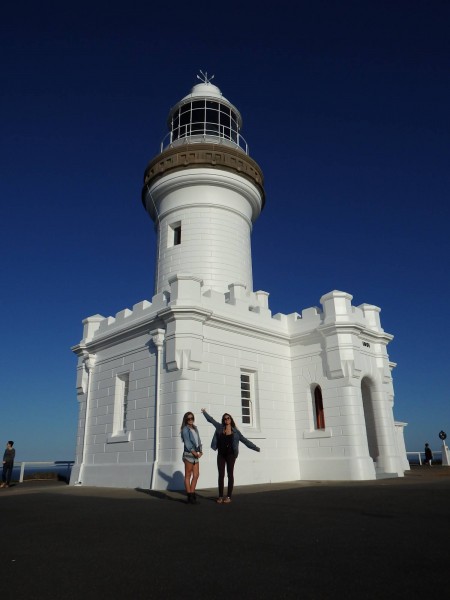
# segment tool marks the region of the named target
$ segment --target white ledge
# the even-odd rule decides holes
[[[107,437],[107,442],[108,444],[113,443],[118,443],[129,442],[130,440],[130,432],[124,432],[126,433],[110,434]]]
[[[326,438],[332,437],[332,431],[329,429],[320,429],[322,430],[304,431],[303,434],[303,438],[305,439]]]

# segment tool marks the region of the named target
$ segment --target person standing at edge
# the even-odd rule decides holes
[[[2,483],[0,487],[9,487],[11,479],[14,463],[15,453],[15,449],[13,448],[14,442],[10,440],[7,442],[6,449],[4,453],[3,460]]]
[[[180,431],[184,445],[183,460],[185,467],[185,475],[184,479],[187,496],[187,503],[192,504],[197,504],[197,499],[195,491],[199,476],[199,460],[202,455],[202,446],[200,436],[197,428],[194,423],[195,419],[193,413],[189,411],[184,415]]]
[[[201,411],[208,422],[212,424],[216,430],[211,443],[211,448],[218,451],[217,459],[219,496],[216,501],[218,503],[230,503],[231,501],[234,484],[234,467],[239,451],[239,442],[243,443],[250,449],[260,452],[260,448],[244,437],[236,426],[232,417],[227,413],[223,414],[221,423],[215,421],[202,407]],[[223,496],[224,490],[225,465],[227,469],[228,485],[227,496]]]
[[[424,463],[431,467],[432,465],[433,455],[428,443],[425,443],[425,450],[424,448],[425,459]]]

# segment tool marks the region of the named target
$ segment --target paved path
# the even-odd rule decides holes
[[[181,494],[130,490],[71,487],[55,482],[29,482],[0,490],[0,510],[2,541],[0,548],[1,600],[94,599],[109,600],[122,599],[201,598],[230,600],[280,598],[324,599],[431,600],[448,597],[450,580],[450,467],[416,467],[402,479],[346,483],[309,482],[237,487],[231,505],[216,505],[215,490],[201,491],[201,505],[187,506]]]

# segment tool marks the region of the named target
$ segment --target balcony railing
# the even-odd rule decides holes
[[[193,126],[190,130],[186,125],[186,130],[174,138],[173,132],[169,132],[162,140],[160,148],[161,153],[166,148],[184,144],[199,143],[206,143],[221,144],[242,149],[248,156],[249,152],[249,148],[245,138],[236,131],[232,131],[232,137],[227,136],[224,132],[217,131],[217,129],[205,127],[202,123],[202,127],[197,129]],[[194,126],[197,124],[191,124]]]
[[[49,467],[51,467],[51,470],[55,470],[56,468],[65,466],[67,470],[66,475],[67,480],[71,479],[70,478],[70,474],[71,468],[75,461],[24,461],[14,464],[15,467],[21,466],[20,467],[19,483],[23,483],[26,468]]]
[[[422,465],[425,458],[425,456],[424,452],[416,451],[412,451],[410,452],[406,452],[407,457],[410,464],[417,464]],[[432,451],[433,457],[433,458],[432,462],[436,461],[441,462],[442,460],[442,452],[440,451]],[[413,460],[410,460],[409,456],[416,457],[418,457]]]

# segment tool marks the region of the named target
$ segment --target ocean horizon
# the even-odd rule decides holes
[[[31,460],[28,467],[27,465],[27,461],[25,461],[24,481],[28,480],[51,479],[56,479],[69,482],[72,468],[71,461],[63,462],[58,460],[56,463],[37,465],[33,465]],[[19,482],[20,479],[21,463],[14,464],[11,481],[14,482]]]
[[[39,461],[25,461],[24,481],[28,480],[51,479],[57,479],[69,483],[73,461],[58,461],[48,464],[43,464],[47,461],[43,461],[42,464],[32,464]],[[419,465],[419,453],[423,465],[425,457],[424,452],[409,452],[408,450],[407,455],[408,461],[411,466]],[[12,477],[12,482],[19,482],[21,467],[21,461],[14,465]],[[440,464],[442,459],[442,451],[433,451],[434,460],[432,461],[436,464]]]

